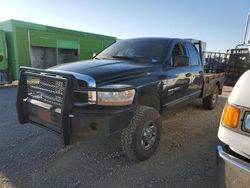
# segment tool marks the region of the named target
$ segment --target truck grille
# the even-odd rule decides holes
[[[62,107],[64,94],[66,85],[66,80],[62,80],[57,78],[58,77],[52,78],[54,77],[37,77],[37,78],[30,80],[27,81],[27,92],[28,98],[34,99],[48,104],[52,105],[56,107]]]

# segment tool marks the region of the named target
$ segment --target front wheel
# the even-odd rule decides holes
[[[122,129],[121,142],[122,150],[129,158],[143,161],[147,159],[153,155],[157,148],[159,144],[161,133],[161,120],[159,112],[155,109],[151,107],[143,106],[138,106],[132,119],[129,126],[123,130]]]
[[[218,86],[216,85],[212,93],[213,94],[211,94],[208,96],[204,98],[203,99],[203,106],[206,110],[207,109],[211,110],[215,108],[218,100],[218,95],[219,89],[218,91]]]

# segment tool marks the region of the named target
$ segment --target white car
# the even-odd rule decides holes
[[[223,178],[223,186],[230,187],[240,186],[246,187],[250,186],[250,70],[247,70],[240,78],[233,89],[224,108],[222,115],[219,129],[218,134],[219,139],[225,144],[217,147],[218,158],[220,163],[219,164],[219,171],[222,171],[223,175],[220,173],[221,178]]]

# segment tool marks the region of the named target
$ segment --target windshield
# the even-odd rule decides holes
[[[161,63],[164,58],[166,50],[165,45],[159,42],[155,41],[132,40],[131,40],[123,40],[119,41],[107,48],[95,57],[97,59],[129,59],[137,61],[135,62],[150,63]]]

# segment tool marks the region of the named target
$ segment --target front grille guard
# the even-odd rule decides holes
[[[76,79],[73,74],[68,74],[65,72],[59,72],[48,70],[43,70],[34,68],[26,67],[20,67],[20,77],[17,94],[17,99],[16,104],[19,122],[23,124],[30,122],[42,127],[50,130],[58,135],[63,138],[64,145],[68,145],[71,144],[71,121],[73,110],[74,103],[73,98],[73,92],[90,92],[88,91],[119,92],[124,91],[130,89],[136,89],[131,87],[121,88],[103,88],[89,87],[75,88],[73,83],[76,83]],[[28,96],[28,85],[31,80],[26,78],[30,76],[60,81],[65,82],[63,93],[63,99],[60,104],[52,104],[48,101],[41,101],[49,104],[61,107],[60,115],[61,123],[60,127],[63,130],[59,132],[53,129],[46,127],[46,125],[30,120],[29,115],[28,106],[29,102],[28,98],[31,96]],[[133,104],[133,106],[137,97],[136,95]],[[45,91],[48,92],[50,91]]]
[[[28,80],[27,77],[34,77],[54,80],[56,81],[60,81],[66,84],[63,86],[65,87],[63,91],[62,96],[63,97],[61,103],[57,104],[52,104],[58,107],[58,105],[61,109],[60,114],[61,126],[60,126],[62,130],[63,131],[59,132],[50,128],[49,129],[58,134],[63,138],[64,145],[66,145],[70,144],[70,116],[72,109],[72,102],[73,80],[73,76],[69,74],[53,73],[52,71],[48,71],[32,68],[23,68],[23,66],[20,70],[20,78],[18,88],[17,96],[17,100],[16,104],[19,121],[22,125],[26,123],[31,122],[43,127],[47,128],[49,128],[44,125],[38,122],[31,121],[29,117],[28,110],[28,100],[31,96],[28,95],[28,92],[29,82],[32,82],[32,80]],[[42,102],[46,102],[46,101],[40,101]],[[52,103],[48,102],[47,102],[48,103],[50,104]],[[48,92],[50,91],[45,91]]]

